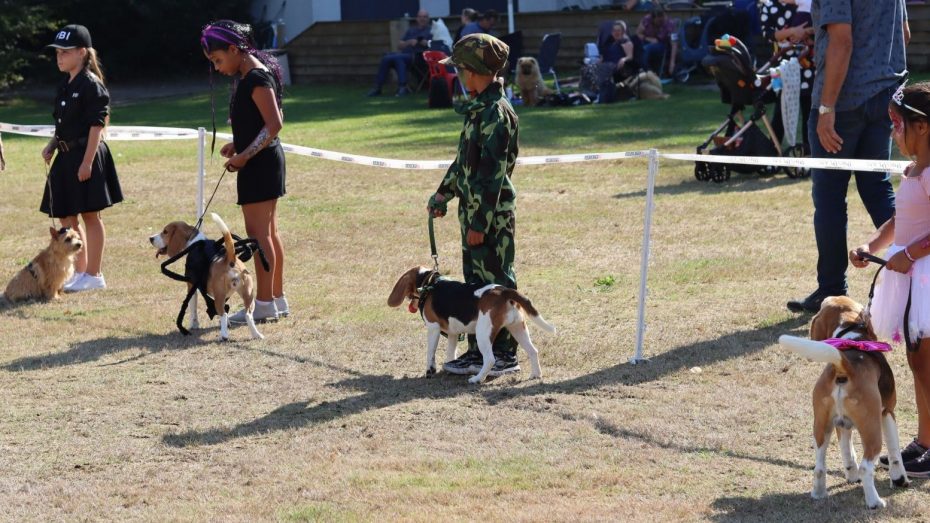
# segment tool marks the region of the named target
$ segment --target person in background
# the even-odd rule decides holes
[[[760,6],[760,19],[762,26],[762,36],[776,47],[776,51],[799,44],[804,45],[812,51],[814,30],[811,25],[810,0],[764,0]],[[815,71],[811,53],[803,53],[791,48],[784,53],[784,59],[798,58],[801,69],[800,102],[804,154],[808,155],[810,151],[807,126],[811,107],[811,94]],[[783,136],[783,127],[780,107],[776,104],[773,121],[773,126],[777,135]]]
[[[471,8],[464,8],[461,14],[461,25],[456,32],[454,36],[455,43],[463,36],[463,31],[468,25],[477,22],[478,14],[476,10]]]
[[[368,92],[369,97],[382,95],[382,89],[386,81],[388,72],[393,67],[397,73],[398,83],[397,97],[409,94],[410,90],[406,87],[407,79],[407,68],[413,63],[415,55],[420,54],[428,49],[428,43],[432,37],[429,13],[421,9],[417,14],[415,24],[406,31],[398,45],[399,52],[385,54],[381,60],[377,74],[374,88]]]
[[[627,27],[625,22],[621,20],[616,20],[613,25],[611,35],[604,43],[599,50],[602,59],[602,63],[612,65],[612,74],[615,82],[619,82],[626,78],[629,74],[625,69],[627,65],[632,66],[633,61],[634,47],[632,40],[627,36]]]
[[[644,67],[662,76],[666,71],[670,77],[675,69],[678,46],[677,40],[672,38],[676,33],[675,24],[667,16],[663,7],[658,6],[642,19],[637,31],[637,35],[644,44],[643,55]],[[662,70],[662,63],[666,56],[668,52],[665,70]]]
[[[477,34],[481,33],[486,34],[490,34],[499,18],[498,14],[494,9],[490,9],[479,15],[477,21],[470,23],[461,29],[461,37],[462,37],[472,34]]]

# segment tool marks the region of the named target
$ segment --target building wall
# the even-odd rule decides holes
[[[267,19],[280,20],[284,21],[283,40],[278,46],[282,47],[300,34],[315,22],[328,21],[339,21],[341,17],[340,2],[332,0],[292,0],[288,3],[283,0],[253,0],[251,12],[256,21]]]

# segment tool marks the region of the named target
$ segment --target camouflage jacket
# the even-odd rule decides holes
[[[477,232],[488,233],[495,213],[515,210],[515,191],[511,178],[518,152],[518,119],[508,100],[503,97],[501,84],[495,82],[475,98],[456,108],[456,112],[466,115],[456,158],[436,191],[448,200],[455,196],[460,197],[460,209],[464,208],[465,219],[469,227]]]

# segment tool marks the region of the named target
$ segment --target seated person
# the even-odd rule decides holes
[[[498,14],[494,9],[490,9],[479,15],[477,21],[468,24],[461,29],[461,38],[470,34],[481,33],[489,34],[498,20]]]
[[[621,5],[624,10],[649,11],[653,10],[655,6],[652,0],[627,0]]]
[[[393,67],[396,71],[398,79],[397,97],[409,94],[409,90],[406,86],[407,78],[407,68],[413,63],[415,56],[422,56],[422,52],[428,50],[428,44],[431,38],[431,25],[429,15],[426,10],[420,10],[417,15],[415,24],[406,31],[398,45],[399,52],[386,54],[382,57],[376,79],[375,87],[369,92],[367,96],[377,96],[382,94],[382,88],[386,80],[389,69]]]
[[[613,23],[611,34],[600,47],[599,51],[603,63],[612,65],[612,72],[614,81],[617,82],[621,81],[632,74],[634,50],[634,46],[632,41],[627,35],[627,27],[625,21],[618,20]]]
[[[678,46],[675,25],[667,16],[663,8],[657,7],[648,15],[643,18],[637,30],[637,34],[643,44],[643,65],[646,69],[656,72],[660,77],[666,72],[659,69],[667,52],[670,54],[666,64],[666,70],[670,76],[674,73]],[[672,35],[676,36],[674,41]]]
[[[454,35],[454,40],[453,44],[459,40],[463,35],[464,30],[468,25],[476,22],[478,18],[478,14],[476,10],[471,8],[464,8],[461,14],[461,25]]]

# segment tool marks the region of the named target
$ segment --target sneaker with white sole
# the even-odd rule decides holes
[[[924,447],[918,442],[917,438],[914,438],[911,443],[906,446],[901,452],[902,462],[906,463],[915,459],[926,453],[928,449]],[[882,455],[879,459],[879,465],[885,468],[889,468],[889,460],[887,455]]]
[[[66,292],[79,292],[91,290],[106,289],[106,284],[105,279],[102,273],[95,276],[88,273],[84,273],[79,280],[66,289]]]
[[[515,356],[501,356],[496,358],[495,362],[488,374],[488,376],[496,377],[516,373],[522,371],[517,361]]]
[[[71,288],[86,274],[83,272],[74,272],[71,278],[63,284],[63,290],[66,292],[71,292]]]
[[[472,375],[477,374],[481,367],[482,357],[478,351],[466,351],[466,353],[456,359],[443,364],[443,370],[448,373],[459,375]]]
[[[266,302],[255,300],[253,314],[253,319],[255,323],[264,323],[277,321],[278,313],[274,301]],[[230,324],[243,325],[247,324],[246,315],[246,310],[243,308],[236,313],[229,316],[228,320]]]
[[[274,298],[274,304],[277,310],[277,314],[278,318],[284,318],[288,317],[289,313],[289,305],[286,298],[283,294],[282,296]]]

